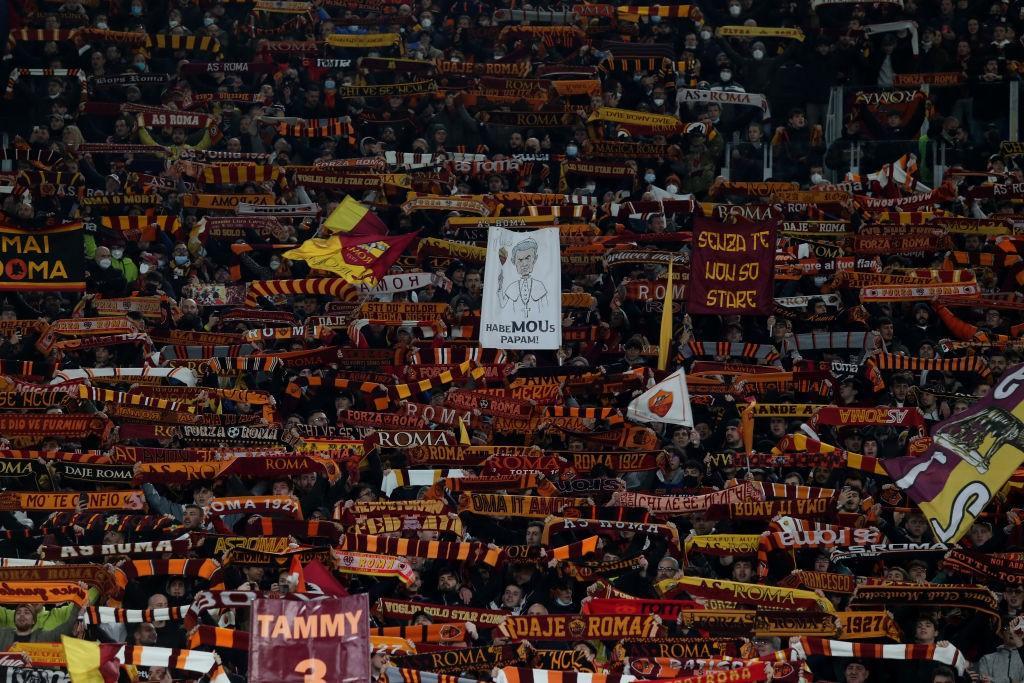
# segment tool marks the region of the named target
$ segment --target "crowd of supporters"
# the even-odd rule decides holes
[[[224,590],[272,596],[369,593],[373,613],[373,679],[432,681],[427,654],[482,648],[478,665],[432,671],[477,680],[545,680],[523,672],[557,667],[553,650],[574,651],[569,670],[669,679],[768,661],[776,679],[857,683],[1024,683],[1023,475],[1015,474],[956,543],[939,543],[927,517],[880,463],[927,450],[931,428],[983,399],[1024,360],[1024,271],[1015,98],[1024,10],[1020,1],[733,0],[680,5],[535,4],[380,0],[10,0],[4,9],[1,260],[11,281],[14,235],[72,224],[83,226],[84,289],[0,284],[0,603],[0,653],[26,645],[32,669],[62,668],[29,646],[73,635],[90,641],[217,652],[215,669],[188,672],[140,655],[120,670],[125,680],[246,679],[249,608],[225,602]],[[562,227],[563,346],[555,351],[478,348],[488,218]],[[686,295],[675,294],[667,368],[658,366],[667,261],[688,264],[696,214],[767,221],[778,227],[773,315],[687,315]],[[322,224],[348,196],[371,210],[391,237],[411,235],[388,275],[424,274],[393,289],[353,284],[283,252],[331,232]],[[642,599],[658,630],[551,639],[544,616],[599,614],[595,601]],[[693,427],[626,420],[629,402],[677,367],[688,372]],[[80,592],[66,605],[54,593],[22,605],[17,587],[58,578]],[[1018,415],[984,428],[1024,451]],[[503,624],[502,615],[536,617],[539,637]],[[393,449],[390,435],[406,429],[429,441]],[[393,560],[386,571],[359,565],[359,552]],[[873,643],[928,645],[883,653]],[[779,587],[775,598],[736,584]],[[410,627],[455,623],[456,633]],[[742,500],[772,504],[741,514]]]

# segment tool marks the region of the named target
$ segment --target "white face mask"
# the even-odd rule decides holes
[[[596,183],[587,183],[585,187],[586,191],[591,194],[595,192],[596,188]]]
[[[173,20],[169,20],[168,24],[171,29],[178,27],[180,24],[180,22],[172,19]]]
[[[724,82],[730,82],[732,75],[731,71],[722,71],[720,74],[720,79]]]
[[[205,17],[204,20],[204,26],[208,27],[214,24],[215,23],[215,19],[211,17]]]
[[[96,28],[102,30],[107,30],[109,25],[105,22],[99,22],[96,24]]]
[[[710,39],[712,35],[711,31],[707,30],[701,30],[700,35],[701,39],[706,41]]]
[[[122,258],[124,253],[123,249],[111,249],[111,255],[113,259],[118,260]]]
[[[666,186],[666,191],[670,194],[676,194],[678,191],[678,186],[674,184],[670,184]]]
[[[110,258],[101,258],[98,262],[99,267],[102,269],[106,269],[110,268],[112,262]]]
[[[654,97],[653,102],[656,106],[661,106],[665,103],[665,99],[663,98],[655,98]]]
[[[431,28],[432,24],[432,20],[428,18],[424,18],[421,22],[421,27],[425,29],[427,29]]]
[[[647,173],[649,174],[645,174],[644,179],[647,183],[651,183],[655,182],[657,176],[653,173]]]
[[[755,60],[760,60],[764,58],[765,54],[763,50],[757,49],[758,50],[753,50],[752,55]]]
[[[819,173],[815,173],[810,176],[811,184],[820,184],[824,182],[823,176]]]
[[[730,5],[729,8],[729,14],[734,17],[740,16],[741,11],[740,6],[736,5]]]
[[[281,265],[279,261],[270,261],[269,265],[271,269],[276,271],[280,266]]]

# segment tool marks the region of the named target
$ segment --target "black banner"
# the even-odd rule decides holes
[[[0,228],[0,291],[85,291],[83,226],[80,222],[42,230],[23,230],[7,227]]]

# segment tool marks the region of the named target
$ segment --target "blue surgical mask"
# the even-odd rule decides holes
[[[574,145],[568,145],[566,148],[566,155],[570,157],[575,157],[578,152],[578,147]]]
[[[144,62],[136,62],[134,65],[137,70],[141,71],[145,71],[146,69],[146,63]]]
[[[650,183],[654,183],[656,179],[656,175],[653,173],[647,173],[644,177],[645,182]]]
[[[174,258],[175,263],[180,266],[186,265],[189,261],[189,257],[186,255],[175,255]]]
[[[136,6],[132,6],[130,11],[133,16],[141,16],[143,12],[142,7]]]
[[[215,19],[211,17],[205,17],[204,20],[204,26],[208,27],[214,24],[215,23]]]

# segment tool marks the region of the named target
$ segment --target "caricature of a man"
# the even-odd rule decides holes
[[[531,237],[516,244],[512,250],[511,257],[520,278],[506,287],[503,284],[503,273],[499,272],[498,279],[498,292],[499,304],[503,308],[511,302],[514,311],[527,320],[532,314],[545,310],[548,301],[546,288],[543,282],[531,277],[538,255],[538,243]]]

